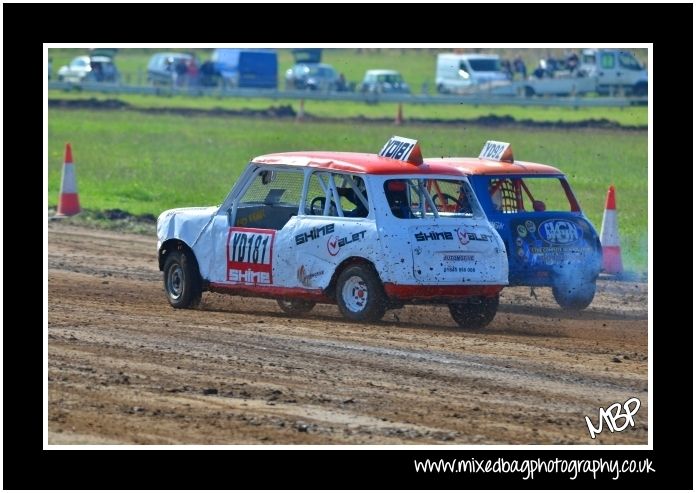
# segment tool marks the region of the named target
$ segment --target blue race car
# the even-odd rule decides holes
[[[601,269],[602,251],[599,237],[594,227],[582,211],[564,174],[552,166],[514,160],[509,143],[487,141],[478,158],[453,158],[427,159],[428,163],[443,162],[466,171],[471,185],[488,219],[499,233],[506,245],[509,263],[509,285],[536,286],[551,287],[556,301],[563,309],[580,310],[590,305],[595,294],[596,280]],[[433,188],[433,201],[443,207],[451,207],[454,212],[467,200],[463,193],[456,197]]]

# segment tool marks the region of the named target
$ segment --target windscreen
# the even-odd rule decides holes
[[[495,210],[506,213],[541,212],[551,211],[562,212],[575,211],[579,209],[566,180],[558,177],[491,177],[488,186],[489,195]]]
[[[500,64],[498,59],[494,58],[488,59],[470,59],[469,63],[473,71],[493,72],[500,71]]]

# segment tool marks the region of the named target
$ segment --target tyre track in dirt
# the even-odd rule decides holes
[[[318,306],[309,317],[290,319],[271,301],[206,293],[198,310],[173,310],[166,302],[156,260],[155,238],[82,228],[49,222],[49,443],[388,444],[468,444],[647,443],[647,285],[601,281],[596,300],[587,312],[569,315],[555,307],[549,290],[537,290],[535,299],[528,288],[505,288],[500,311],[489,328],[479,332],[460,332],[444,307],[409,307],[387,313],[382,323],[366,326],[344,322],[335,306]],[[590,440],[583,416],[596,420],[598,408],[638,396],[642,403],[635,426],[621,433],[604,433]]]

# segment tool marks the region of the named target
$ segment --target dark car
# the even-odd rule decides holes
[[[299,63],[286,71],[285,79],[287,90],[307,90],[338,91],[345,90],[346,86],[345,81],[336,71],[331,65],[320,63]]]

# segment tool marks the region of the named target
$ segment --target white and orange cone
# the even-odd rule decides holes
[[[619,274],[623,272],[623,267],[621,253],[617,216],[615,194],[615,187],[611,185],[608,191],[601,229],[601,242],[603,249],[602,271],[611,274]]]
[[[69,216],[77,214],[81,211],[79,201],[74,166],[72,156],[71,145],[67,142],[65,152],[65,158],[62,172],[61,187],[57,212],[57,215],[65,216]]]
[[[403,123],[403,113],[402,102],[398,104],[397,114],[395,120],[395,125],[402,125]]]

